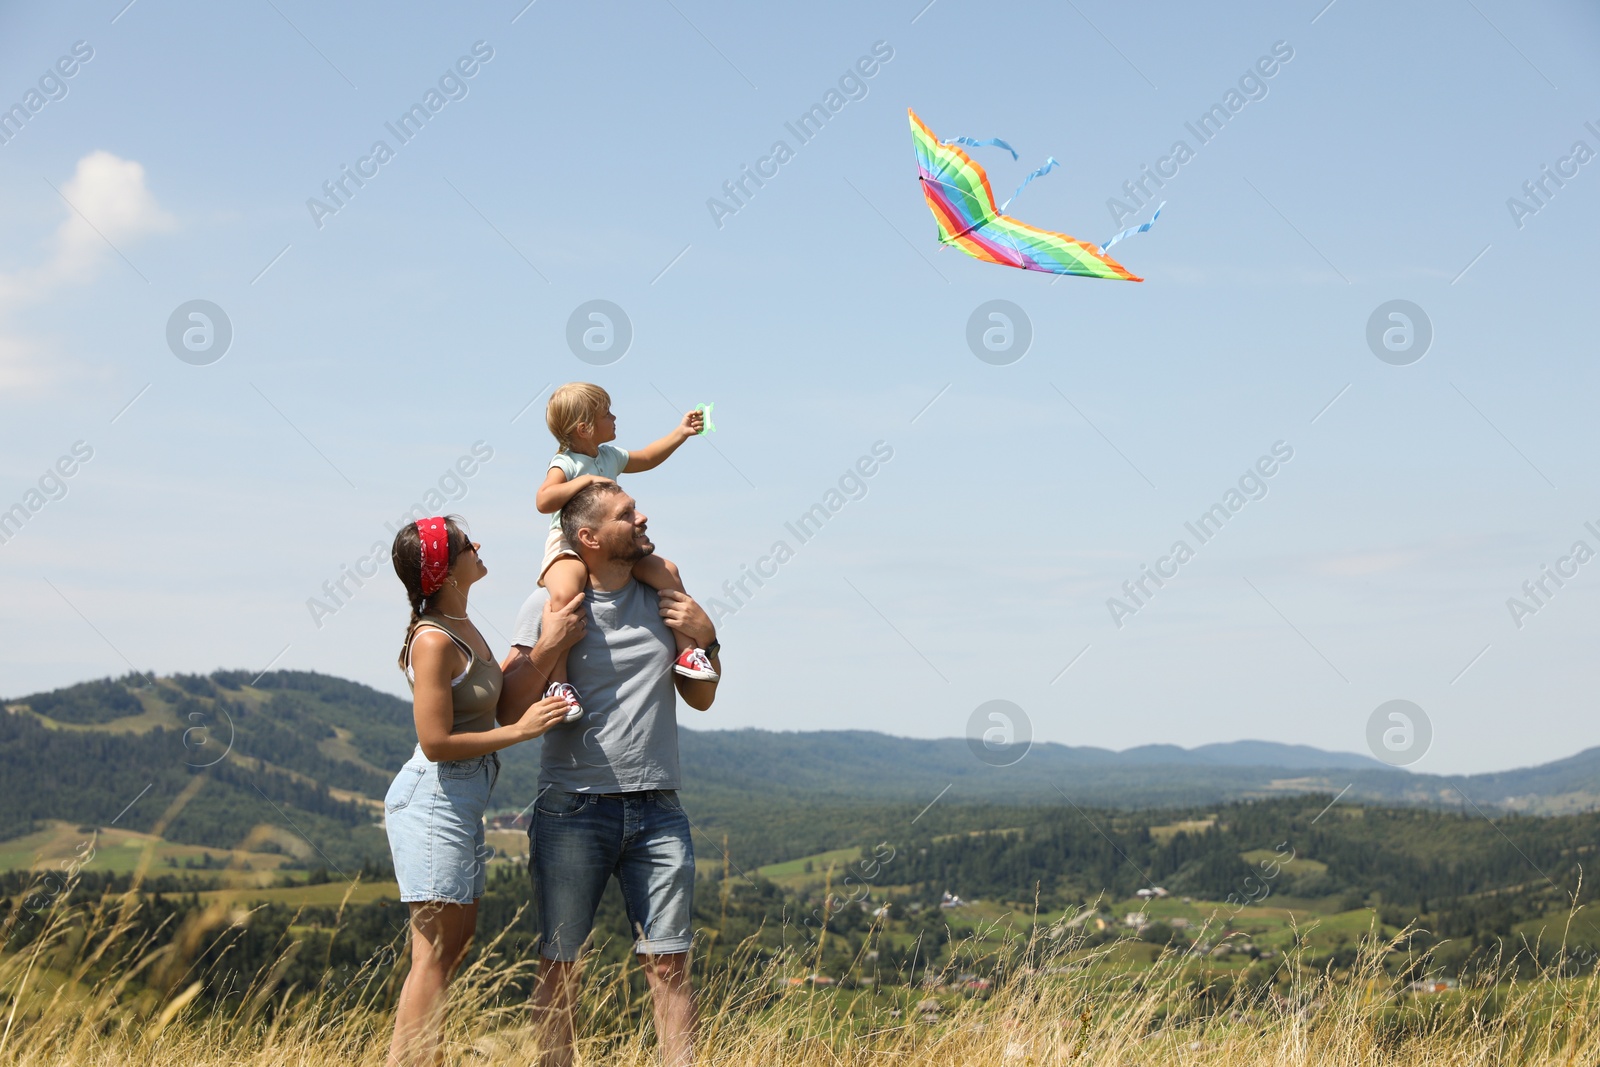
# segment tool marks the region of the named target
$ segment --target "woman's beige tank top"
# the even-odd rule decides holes
[[[452,629],[448,623],[435,617],[426,617],[417,624],[412,635],[426,627],[438,629],[452,639],[469,660],[468,668],[451,682],[454,716],[452,734],[488,731],[496,726],[495,711],[503,687],[503,675],[497,663],[483,659],[475,653],[471,644]],[[406,675],[409,684],[414,688],[414,677],[410,664],[410,648],[408,644]]]

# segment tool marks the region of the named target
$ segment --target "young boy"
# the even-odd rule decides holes
[[[686,440],[700,433],[705,421],[702,412],[690,411],[672,432],[644,448],[630,451],[614,447],[616,421],[607,391],[596,385],[579,382],[564,384],[555,390],[547,406],[547,425],[560,446],[535,497],[538,512],[553,515],[538,583],[548,589],[552,603],[565,604],[587,587],[587,568],[564,537],[560,523],[562,507],[580,490],[596,481],[616,480],[620,474],[646,471],[658,466]],[[653,553],[636,563],[632,577],[658,591],[685,591],[675,564]],[[673,670],[684,677],[700,680],[716,680],[718,676],[705,652],[683,634],[674,630],[678,654]],[[568,681],[564,658],[552,673],[546,696],[563,696],[571,706],[566,721],[576,721],[582,714],[580,697]]]

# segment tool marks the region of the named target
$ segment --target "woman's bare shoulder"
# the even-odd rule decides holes
[[[437,662],[443,659],[452,651],[458,650],[455,640],[441,628],[424,622],[418,625],[411,638],[411,651],[413,663],[420,661],[429,662]]]

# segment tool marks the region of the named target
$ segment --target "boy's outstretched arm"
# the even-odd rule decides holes
[[[642,449],[630,450],[628,460],[622,473],[636,473],[649,470],[661,464],[688,439],[699,434],[704,425],[704,414],[696,410],[686,413],[682,421],[672,432]]]

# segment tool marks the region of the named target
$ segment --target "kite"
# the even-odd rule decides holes
[[[1148,230],[1161,210],[1148,222],[1121,232],[1100,247],[1060,233],[1038,229],[1001,213],[1030,182],[1058,165],[1054,158],[1027,176],[1012,197],[997,208],[985,170],[956,145],[977,146],[994,145],[1016,154],[1009,144],[996,139],[981,142],[965,137],[942,143],[912,110],[908,109],[922,187],[927,203],[936,220],[941,245],[951,245],[981,261],[1039,272],[1139,282],[1143,280],[1106,255],[1105,249],[1125,238]]]

